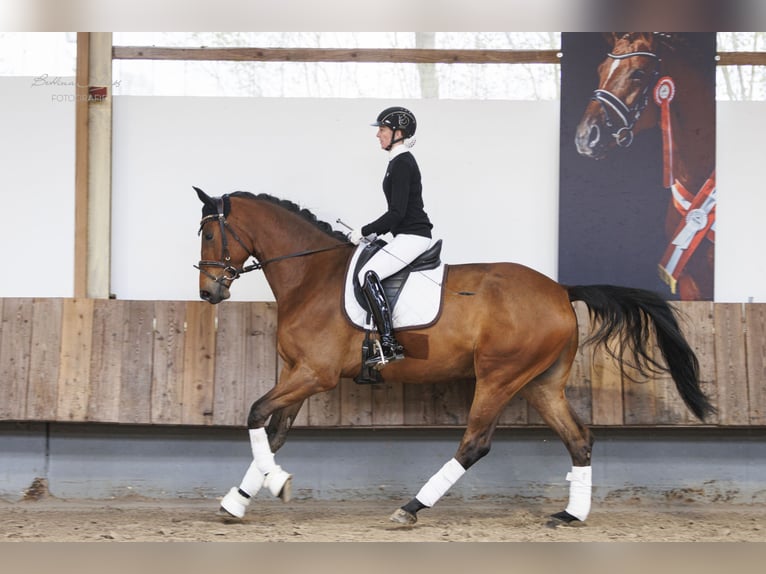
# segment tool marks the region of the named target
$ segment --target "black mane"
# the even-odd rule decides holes
[[[231,197],[240,197],[250,199],[270,202],[298,215],[303,219],[326,234],[334,238],[344,242],[348,242],[346,235],[342,232],[333,229],[331,225],[319,219],[309,210],[301,207],[297,204],[289,200],[279,198],[263,193],[256,195],[252,193],[243,191],[236,191],[228,195]],[[230,207],[225,204],[225,216]]]

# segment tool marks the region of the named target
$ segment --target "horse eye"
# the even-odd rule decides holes
[[[204,239],[208,241],[211,241],[214,237],[213,233],[211,232],[206,232],[204,235]]]
[[[632,80],[642,80],[645,76],[646,74],[644,70],[639,69],[632,71],[630,78]]]

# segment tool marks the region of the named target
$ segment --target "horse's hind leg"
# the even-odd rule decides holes
[[[549,525],[554,526],[558,523],[568,523],[585,520],[589,514],[591,503],[591,458],[593,438],[589,430],[577,417],[566,398],[564,390],[571,364],[566,361],[561,361],[527,385],[521,392],[528,403],[536,409],[546,423],[561,438],[570,454],[573,468],[566,478],[570,481],[569,502],[564,511],[552,515],[553,520]]]
[[[493,435],[502,410],[522,383],[505,385],[499,382],[493,385],[487,378],[477,380],[476,389],[469,414],[467,427],[455,456],[427,481],[414,498],[391,514],[390,520],[403,524],[414,524],[417,520],[417,512],[423,509],[432,507],[469,468],[489,452]],[[512,380],[521,381],[523,376]]]

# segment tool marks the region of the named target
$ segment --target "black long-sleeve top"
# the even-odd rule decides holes
[[[390,160],[382,184],[383,191],[387,200],[388,210],[374,221],[362,227],[361,232],[364,237],[373,233],[380,235],[390,232],[395,236],[402,233],[422,236],[431,238],[432,225],[424,208],[422,196],[422,187],[420,170],[414,156],[407,151],[397,155]]]

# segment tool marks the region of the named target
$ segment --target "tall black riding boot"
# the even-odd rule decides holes
[[[364,283],[362,289],[371,311],[380,336],[383,357],[377,356],[370,357],[366,363],[371,365],[404,359],[404,349],[395,339],[393,333],[393,324],[390,305],[384,291],[378,276],[374,271],[368,271],[365,276]]]

